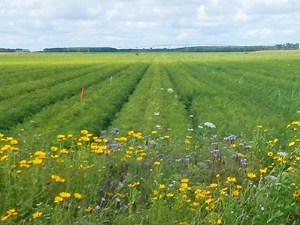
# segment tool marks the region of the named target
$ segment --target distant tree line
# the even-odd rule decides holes
[[[29,49],[24,49],[18,48],[14,49],[8,48],[0,48],[0,52],[8,53],[19,52],[29,52]]]
[[[297,43],[295,44],[288,43],[284,44],[278,44],[271,46],[262,45],[250,46],[199,46],[180,48],[176,50],[182,51],[191,52],[246,52],[255,51],[274,50],[299,50],[299,44]]]
[[[252,51],[275,50],[299,50],[299,43],[292,44],[294,43],[287,43],[285,44],[278,44],[270,46],[266,45],[244,46],[195,46],[191,47],[173,48],[159,48],[127,49],[120,49],[109,47],[77,47],[55,48],[46,48],[42,51],[47,52],[137,52],[135,53],[144,52],[248,52]]]
[[[109,47],[68,47],[64,48],[46,48],[42,51],[47,52],[115,52],[119,51],[115,48]]]
[[[134,52],[138,54],[140,52],[248,52],[253,51],[276,50],[299,50],[299,43],[287,43],[283,44],[278,44],[270,46],[268,45],[243,46],[194,46],[190,47],[172,48],[149,48],[137,49],[139,48],[133,49],[119,49],[111,47],[73,47],[51,48],[47,48],[43,49],[43,52],[55,53],[80,52],[91,52],[89,53],[98,52]],[[5,48],[0,48],[0,52],[5,52],[9,53],[18,52],[29,52],[29,50],[27,49],[15,48],[17,49]]]

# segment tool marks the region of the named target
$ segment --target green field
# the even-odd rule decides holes
[[[2,203],[0,210],[1,220],[9,224],[229,224],[300,224],[300,190],[299,169],[300,153],[299,148],[300,84],[300,51],[295,51],[236,53],[177,53],[69,54],[0,54],[0,199]],[[62,192],[75,193],[74,197],[57,195]],[[266,179],[267,175],[274,177],[275,181]],[[80,97],[84,87],[84,97]]]
[[[261,52],[246,54],[242,53],[222,54],[142,54],[138,55],[130,54],[64,54],[0,55],[1,80],[0,89],[0,131],[15,135],[23,132],[27,136],[38,135],[54,135],[64,132],[75,132],[82,129],[88,129],[97,134],[102,129],[108,129],[115,126],[126,132],[131,129],[149,132],[158,125],[164,128],[170,128],[173,134],[180,137],[184,136],[189,128],[195,130],[205,122],[213,122],[217,127],[218,132],[223,135],[234,133],[238,135],[242,133],[248,136],[258,124],[263,125],[277,136],[280,129],[296,117],[296,113],[300,110],[299,91],[299,52],[279,52],[275,53]],[[84,100],[80,101],[81,87],[85,87],[85,95]],[[172,93],[167,91],[172,89]]]

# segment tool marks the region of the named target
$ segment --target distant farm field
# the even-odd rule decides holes
[[[274,52],[229,53],[178,53],[68,54],[0,54],[0,224],[71,225],[101,224],[106,225],[130,225],[134,224],[153,225],[205,225],[278,224],[295,225],[300,223],[300,77],[300,51],[280,51]]]

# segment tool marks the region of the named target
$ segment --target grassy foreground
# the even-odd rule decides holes
[[[3,54],[0,58],[0,224],[62,224],[104,224],[149,224],[204,225],[225,224],[229,225],[252,224],[293,225],[300,224],[300,165],[299,75],[300,65],[298,52],[263,52],[247,54],[242,53],[224,54],[142,54],[138,56],[127,54],[33,54],[25,55]],[[80,100],[80,90],[85,87],[85,96]]]
[[[277,138],[268,139],[268,134],[261,125],[257,127],[255,141],[248,143],[243,140],[239,140],[233,135],[227,137],[223,140],[218,140],[213,134],[214,126],[211,122],[205,124],[198,136],[187,136],[181,145],[171,137],[155,129],[148,135],[130,130],[126,136],[120,136],[117,127],[107,134],[103,131],[102,136],[96,136],[83,129],[79,134],[61,134],[56,137],[55,144],[45,149],[38,149],[34,152],[22,152],[18,147],[18,140],[0,134],[0,154],[1,222],[7,224],[149,224],[292,224],[299,224],[300,220],[300,154],[299,121],[294,121],[287,126],[289,140],[281,140]]]

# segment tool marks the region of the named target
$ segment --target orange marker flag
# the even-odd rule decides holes
[[[80,100],[82,100],[84,96],[84,87],[82,87],[81,93]]]

